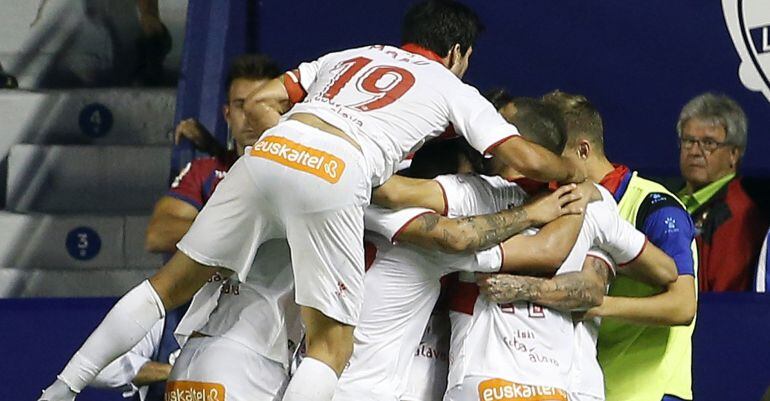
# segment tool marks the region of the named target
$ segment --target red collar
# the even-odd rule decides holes
[[[405,43],[401,48],[406,51],[416,54],[420,55],[430,60],[435,61],[443,65],[443,61],[441,57],[436,53],[419,45],[412,43]]]
[[[610,193],[615,194],[618,190],[622,183],[625,176],[630,170],[627,166],[619,164],[612,164],[616,168],[603,177],[599,184],[606,188]]]

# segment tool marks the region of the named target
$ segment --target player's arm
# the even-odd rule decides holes
[[[512,136],[488,151],[504,162],[529,178],[545,182],[556,181],[564,183],[571,182],[583,182],[586,177],[585,168],[555,154],[541,146],[527,140],[520,136]]]
[[[374,189],[372,193],[372,203],[392,209],[399,209],[407,207],[421,207],[433,210],[438,213],[445,214],[448,206],[446,201],[444,192],[437,180],[412,178],[398,175],[393,175],[384,183],[380,186]]]
[[[153,361],[149,361],[143,365],[132,381],[135,386],[139,387],[158,382],[166,381],[171,373],[172,365]]]
[[[572,249],[583,224],[584,214],[562,216],[547,224],[534,235],[517,235],[502,243],[503,261],[500,272],[533,275],[550,275],[556,272]],[[601,196],[592,183],[587,182],[577,186],[576,191],[581,195],[581,200],[576,203],[576,207],[585,208],[589,201],[601,199]]]
[[[425,213],[412,220],[397,233],[394,239],[399,242],[413,244],[428,249],[435,249],[452,253],[467,253],[492,247],[529,227],[542,225],[566,214],[581,214],[584,206],[577,201],[581,196],[573,192],[575,186],[563,186],[553,193],[538,200],[522,206],[504,210],[497,213],[461,218],[449,218],[433,213]]]
[[[603,302],[600,306],[591,309],[585,316],[589,317],[600,317],[619,320],[637,324],[665,326],[689,325],[694,318],[697,308],[695,283],[694,276],[682,275],[674,282],[668,285],[664,292],[647,297],[625,297],[605,296]]]
[[[256,131],[261,133],[277,124],[282,114],[289,110],[292,104],[290,97],[290,93],[286,83],[289,78],[289,72],[279,77],[271,80],[248,95],[243,106],[249,125]]]
[[[649,214],[645,220],[642,229],[652,243],[658,246],[675,261],[678,276],[674,282],[666,285],[661,293],[646,297],[605,297],[605,303],[600,307],[590,312],[591,314],[638,324],[671,326],[690,324],[695,316],[697,305],[694,272],[693,244],[694,228],[689,214],[673,199],[668,199],[670,206],[663,207]],[[667,201],[659,197],[655,200],[657,205]]]
[[[652,244],[648,241],[640,254],[633,260],[619,266],[618,272],[628,276],[636,280],[655,286],[666,286],[676,281],[678,276],[675,262],[659,248]]]
[[[146,232],[145,247],[147,251],[155,253],[170,252],[175,252],[177,242],[181,239],[191,226],[198,213],[198,209],[189,203],[173,197],[166,195],[159,200],[155,205],[151,219]]]
[[[604,259],[588,255],[585,260],[581,271],[562,274],[549,279],[505,274],[477,274],[477,282],[483,295],[492,302],[499,303],[506,303],[520,301],[526,301],[564,311],[585,310],[602,304],[606,286],[611,277],[610,268]]]

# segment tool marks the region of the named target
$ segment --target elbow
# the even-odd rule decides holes
[[[662,273],[660,279],[663,285],[669,285],[674,283],[678,278],[678,273],[675,267],[675,265],[673,268],[667,269]]]
[[[694,299],[692,299],[677,308],[679,313],[674,314],[675,318],[671,323],[672,326],[689,326],[694,320],[696,315],[697,307],[697,301]]]
[[[601,306],[604,300],[605,292],[604,287],[600,285],[592,285],[585,294],[586,294],[584,301],[584,308],[588,309],[596,307]]]
[[[146,252],[152,253],[156,253],[167,252],[169,247],[162,233],[158,232],[158,229],[151,224],[148,228],[146,233],[144,247]]]
[[[398,195],[398,191],[390,190],[388,189],[388,185],[383,185],[372,190],[372,197],[371,202],[379,206],[380,206],[392,209],[398,209],[399,202],[402,201]]]

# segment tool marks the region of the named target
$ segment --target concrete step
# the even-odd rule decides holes
[[[155,270],[147,269],[97,269],[81,270],[61,269],[34,269],[0,268],[0,298],[58,297],[114,297],[121,296],[141,281],[153,274]]]
[[[0,154],[5,154],[10,146],[17,143],[42,144],[88,144],[111,145],[171,145],[171,140],[168,134],[173,127],[175,103],[175,88],[156,89],[152,88],[114,88],[110,89],[94,89],[56,90],[32,92],[24,91],[0,91],[0,121],[4,122],[3,133],[0,137]]]
[[[105,269],[117,270],[126,269],[156,269],[162,265],[162,256],[148,253],[144,249],[144,237],[149,217],[143,216],[113,216],[24,214],[0,211],[0,262],[0,266],[25,269],[67,269],[71,271],[80,270]]]
[[[8,162],[8,173],[6,199],[6,209],[17,212],[76,213],[103,214],[149,214],[154,203],[167,189],[171,150],[168,146],[51,146],[22,144],[12,146]]]

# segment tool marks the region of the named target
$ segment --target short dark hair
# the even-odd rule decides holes
[[[463,137],[455,137],[457,138],[445,139],[439,138],[428,141],[421,148],[415,152],[410,166],[404,175],[415,178],[419,178],[432,179],[439,175],[450,174],[456,174],[459,168],[461,157],[464,156],[469,160],[475,171],[482,171],[483,165],[483,158],[481,154],[470,146]]]
[[[446,56],[455,44],[459,44],[463,54],[474,44],[478,36],[484,28],[477,14],[467,6],[453,0],[427,0],[413,5],[407,12],[404,18],[402,28],[402,42],[416,44],[432,51],[442,57]]]
[[[493,88],[483,93],[483,95],[498,111],[508,104],[512,102],[513,98],[506,89],[502,88]]]
[[[554,105],[561,111],[567,128],[567,134],[570,144],[574,144],[581,137],[585,138],[595,146],[598,153],[604,154],[603,123],[600,114],[593,104],[590,103],[587,98],[581,95],[570,94],[556,90],[549,93],[543,96],[543,102]]]
[[[510,122],[516,126],[524,138],[528,140],[544,147],[555,154],[561,154],[564,149],[567,140],[566,125],[563,117],[559,109],[554,106],[532,98],[522,97],[517,97],[512,99],[511,103],[515,106],[517,111]]]
[[[231,63],[226,80],[226,88],[229,89],[233,81],[237,79],[248,79],[253,80],[268,79],[272,79],[281,75],[282,71],[274,60],[267,56],[262,54],[244,54],[236,57]]]

